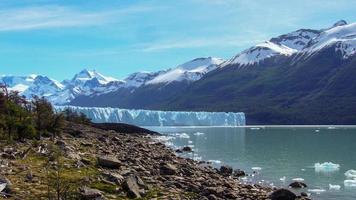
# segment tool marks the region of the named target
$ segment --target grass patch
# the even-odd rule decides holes
[[[93,182],[95,183],[91,183],[90,186],[92,188],[97,189],[106,193],[113,194],[117,194],[117,186],[112,184],[101,182]]]

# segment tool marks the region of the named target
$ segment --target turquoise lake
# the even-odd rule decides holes
[[[166,144],[174,149],[190,145],[193,149],[195,153],[183,154],[183,156],[199,160],[211,161],[216,168],[222,165],[229,165],[237,169],[241,169],[249,174],[253,174],[253,170],[258,173],[253,176],[249,176],[240,181],[248,183],[259,183],[263,185],[268,185],[280,187],[287,187],[294,179],[301,180],[308,185],[308,188],[300,190],[295,190],[296,194],[304,191],[310,194],[313,199],[320,200],[347,200],[356,199],[356,185],[348,184],[355,182],[353,178],[345,176],[345,172],[352,169],[356,169],[356,127],[330,127],[321,127],[147,127],[150,129],[162,133],[165,137],[159,138]],[[335,164],[331,169],[322,164],[328,162]],[[321,167],[315,168],[315,163],[321,163]],[[350,180],[345,186],[345,180]]]

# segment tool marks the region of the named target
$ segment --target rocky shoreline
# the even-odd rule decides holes
[[[127,199],[131,198],[144,199],[199,199],[203,200],[226,199],[264,200],[271,199],[308,199],[305,197],[297,196],[287,190],[266,187],[258,185],[249,185],[239,182],[238,177],[244,175],[243,171],[233,169],[227,166],[216,169],[208,164],[177,156],[175,152],[161,143],[154,140],[150,134],[120,133],[111,130],[113,125],[109,128],[68,123],[63,133],[57,138],[44,138],[39,141],[28,141],[9,144],[0,141],[0,190],[2,197],[10,199],[56,199],[55,196],[65,192],[69,199]]]

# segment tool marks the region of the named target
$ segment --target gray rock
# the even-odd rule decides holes
[[[3,188],[1,192],[10,193],[11,193],[12,189],[12,184],[10,180],[6,178],[2,177],[0,177],[0,184],[3,186],[1,187],[5,186],[5,188]]]
[[[188,146],[186,146],[182,148],[182,151],[188,152],[192,152],[192,148]]]
[[[140,191],[140,187],[138,183],[139,180],[138,179],[139,177],[132,175],[125,180],[122,186],[123,189],[127,192],[127,196],[130,198],[141,198],[141,195],[142,191]],[[140,181],[142,181],[141,179]]]
[[[97,158],[98,162],[98,165],[105,168],[117,169],[120,168],[121,164],[121,162],[115,158],[109,157],[99,157]]]
[[[7,185],[7,183],[0,183],[0,191],[1,193],[4,189],[5,191],[5,189]]]
[[[246,176],[246,173],[242,170],[238,169],[233,171],[233,176],[237,177],[241,177]]]
[[[224,176],[228,176],[232,175],[233,171],[232,167],[228,166],[221,166],[219,172],[221,174]]]
[[[299,181],[296,181],[292,183],[288,186],[290,187],[293,188],[305,188],[308,186],[304,183]]]
[[[86,200],[102,200],[103,198],[102,192],[100,190],[88,188],[86,187],[82,187],[84,188],[80,188],[80,193],[81,199]]]
[[[178,169],[177,168],[175,165],[167,163],[163,163],[162,165],[161,163],[160,170],[160,174],[165,175],[174,175],[176,174]]]
[[[290,190],[284,189],[278,189],[274,191],[269,195],[269,198],[272,200],[295,200],[297,196],[292,192]]]

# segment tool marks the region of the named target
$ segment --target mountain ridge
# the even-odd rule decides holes
[[[211,57],[197,58],[172,68],[154,72],[140,72],[134,73],[122,80],[110,79],[94,71],[82,70],[85,82],[82,77],[61,82],[65,87],[51,100],[51,96],[47,97],[53,102],[78,106],[104,106],[134,109],[187,110],[202,111],[242,111],[247,113],[247,118],[254,124],[259,123],[286,124],[291,123],[310,124],[334,122],[336,118],[331,117],[327,119],[320,113],[322,108],[318,103],[322,102],[331,107],[335,107],[321,98],[324,94],[335,101],[343,100],[340,105],[347,103],[351,105],[355,95],[352,89],[356,83],[344,69],[348,69],[350,74],[354,74],[356,49],[356,23],[347,24],[345,20],[340,20],[328,28],[318,30],[310,29],[301,29],[275,37],[247,49],[226,60]],[[312,121],[296,115],[306,108],[319,120]],[[339,123],[356,123],[356,119],[351,116],[346,116]],[[319,108],[312,113],[313,108],[301,105],[306,102]],[[343,107],[350,109],[342,112],[349,114],[352,109],[347,105]],[[25,89],[24,85],[19,85],[19,89]],[[344,81],[349,85],[342,85]],[[32,78],[27,78],[31,83]],[[336,86],[340,90],[335,90]],[[344,91],[341,95],[340,91]]]

